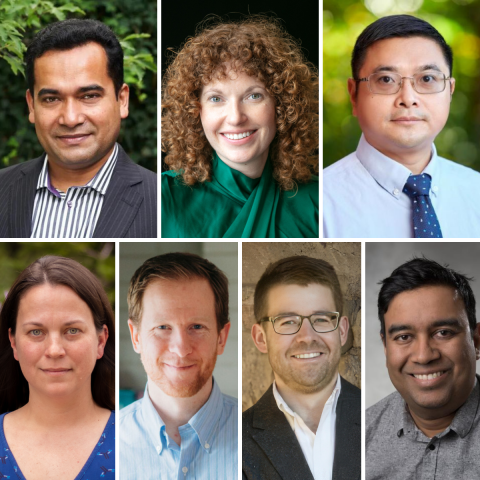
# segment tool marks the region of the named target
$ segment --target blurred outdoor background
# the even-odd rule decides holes
[[[27,87],[26,80],[22,72],[24,51],[35,33],[50,23],[67,18],[88,18],[100,20],[113,30],[121,42],[125,56],[125,81],[130,87],[130,116],[123,121],[119,141],[133,161],[156,172],[157,140],[157,83],[156,66],[157,44],[157,1],[150,0],[0,0],[0,168],[27,161],[41,155],[43,151],[36,137],[34,125],[28,122],[28,110],[25,98]]]
[[[361,133],[356,117],[352,117],[347,88],[347,79],[351,76],[350,59],[355,41],[364,28],[380,17],[395,14],[410,14],[423,19],[433,25],[442,35],[454,51],[453,76],[456,80],[456,87],[453,97],[449,119],[444,129],[434,141],[440,155],[480,171],[480,80],[480,0],[344,0],[340,2],[333,0],[323,0],[323,90],[324,94],[323,127],[323,164],[324,168],[356,150]]]
[[[115,309],[115,242],[0,242],[0,302],[4,301],[5,296],[16,278],[24,269],[36,260],[46,255],[56,255],[74,259],[87,268],[100,280],[105,289],[113,309]]]

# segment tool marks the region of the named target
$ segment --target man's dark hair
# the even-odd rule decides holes
[[[278,261],[269,265],[256,285],[254,297],[254,314],[258,322],[267,315],[268,301],[268,294],[271,289],[279,285],[294,285],[307,286],[311,284],[319,284],[328,287],[332,292],[335,306],[341,317],[343,306],[343,298],[341,288],[334,267],[326,261],[319,259],[306,256],[292,256]]]
[[[96,20],[86,19],[70,19],[52,23],[37,33],[28,47],[25,56],[27,84],[33,98],[34,96],[34,61],[49,51],[55,50],[62,51],[69,50],[93,42],[102,46],[107,56],[107,72],[113,82],[117,98],[124,81],[123,62],[123,51],[119,42],[113,31],[104,24]]]
[[[351,65],[353,78],[358,81],[360,70],[364,62],[369,47],[376,42],[384,39],[395,38],[422,37],[433,40],[441,49],[451,75],[453,71],[453,56],[451,47],[445,41],[442,35],[431,25],[427,22],[414,16],[406,15],[394,15],[381,18],[366,27],[357,39],[352,54]]]
[[[395,269],[390,276],[381,281],[382,286],[379,293],[378,302],[378,314],[381,325],[381,334],[385,340],[385,322],[384,317],[394,297],[403,292],[408,291],[427,286],[444,286],[453,288],[460,296],[463,301],[467,315],[472,336],[473,335],[477,324],[475,306],[476,304],[474,295],[469,282],[473,279],[457,272],[447,266],[443,266],[436,262],[425,258],[414,258]]]

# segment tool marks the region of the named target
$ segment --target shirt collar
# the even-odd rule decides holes
[[[466,402],[458,409],[450,426],[443,432],[436,436],[443,436],[451,430],[455,431],[462,439],[469,433],[473,426],[476,414],[480,404],[480,384],[476,376],[474,387]],[[395,424],[395,430],[398,436],[405,434],[412,434],[416,435],[417,432],[421,432],[416,425],[407,409],[406,404],[402,397],[397,393],[393,409],[398,412]]]
[[[378,184],[394,197],[399,198],[408,179],[411,173],[409,169],[398,162],[388,157],[380,152],[368,143],[363,134],[362,135],[356,153],[357,157],[361,163]],[[432,157],[423,172],[429,174],[432,180],[437,178],[438,172],[438,158],[435,146],[432,143]]]
[[[216,382],[213,378],[213,387],[210,395],[207,401],[195,414],[189,421],[188,425],[193,428],[197,435],[200,443],[205,452],[210,453],[215,447],[215,443],[216,433],[223,410],[223,396]],[[153,405],[148,393],[148,383],[147,383],[142,403],[142,414],[145,428],[154,444],[158,454],[161,454],[165,446],[163,438],[166,434],[165,428],[165,424]]]
[[[283,413],[295,418],[295,417],[299,417],[288,405],[281,396],[276,386],[276,382],[274,380],[273,385],[273,394],[276,401],[278,407]],[[333,391],[326,403],[333,402],[334,406],[333,412],[335,410],[336,404],[341,391],[341,383],[340,376],[341,375],[337,374],[337,380]],[[295,431],[294,422],[289,422]]]
[[[106,163],[102,166],[95,176],[85,185],[81,186],[77,186],[77,188],[85,188],[89,187],[104,195],[105,195],[107,189],[117,160],[118,152],[118,145],[116,142],[114,148]],[[42,169],[39,176],[36,189],[39,190],[46,187],[51,193],[58,197],[62,197],[62,192],[58,191],[51,183],[48,166],[48,156],[46,154]]]

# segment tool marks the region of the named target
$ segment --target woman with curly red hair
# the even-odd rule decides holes
[[[244,238],[255,237],[318,238],[318,177],[312,174],[318,172],[318,74],[315,67],[305,59],[298,44],[274,20],[254,16],[240,22],[222,22],[206,28],[186,42],[167,70],[163,84],[162,127],[162,150],[166,152],[165,163],[170,169],[162,175],[162,237]]]

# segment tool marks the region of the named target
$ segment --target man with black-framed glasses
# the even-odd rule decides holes
[[[440,33],[431,24],[410,15],[393,15],[379,19],[364,29],[356,41],[352,56],[352,78],[347,81],[353,116],[357,117],[362,133],[357,150],[324,170],[324,237],[373,238],[463,238],[480,237],[480,173],[440,157],[433,142],[447,121],[455,85],[452,50]]]
[[[360,480],[361,462],[361,413],[360,390],[341,378],[338,371],[342,346],[346,343],[349,326],[348,318],[342,315],[343,297],[334,268],[325,261],[305,256],[296,256],[280,260],[267,268],[255,288],[254,311],[257,322],[252,328],[252,338],[260,352],[267,353],[275,378],[272,385],[258,402],[243,414],[243,479],[296,480]]]

